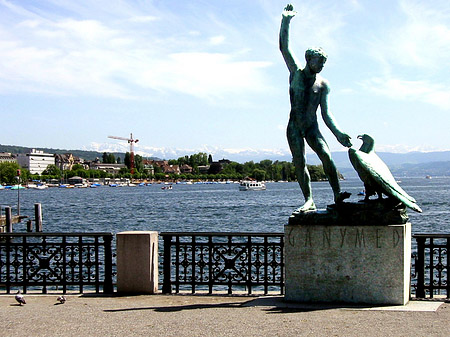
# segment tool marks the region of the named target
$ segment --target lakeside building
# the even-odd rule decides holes
[[[126,165],[124,164],[111,164],[107,163],[93,162],[95,163],[91,163],[90,168],[96,170],[100,170],[104,171],[108,173],[114,174],[118,174],[121,168],[126,168]]]
[[[208,165],[204,165],[196,167],[198,168],[199,174],[208,174],[208,173],[210,166]]]
[[[13,163],[17,163],[17,161],[15,157],[10,153],[4,152],[0,152],[0,163],[9,162]]]
[[[181,173],[179,167],[179,165],[164,165],[162,168],[163,172],[166,174],[175,174],[179,175]]]
[[[62,171],[68,170],[72,170],[73,166],[76,164],[82,165],[84,169],[89,169],[89,165],[87,165],[83,159],[75,156],[71,153],[66,153],[62,154],[55,154],[55,165]]]
[[[160,168],[163,173],[168,174],[179,174],[181,173],[179,165],[169,165],[168,161],[166,160],[147,160],[143,161],[144,166],[147,165],[153,165],[151,166]]]
[[[148,174],[154,175],[154,168],[153,161],[147,160],[148,159],[143,159],[142,161],[144,172]]]
[[[186,174],[192,174],[193,172],[193,168],[190,166],[186,164],[183,164],[180,168],[181,173]]]
[[[24,168],[29,170],[31,174],[40,174],[50,165],[55,165],[55,159],[54,154],[44,153],[43,151],[32,149],[30,153],[20,154],[17,156],[17,160],[18,164]]]
[[[66,153],[64,154],[55,154],[55,165],[62,171],[67,170],[71,170],[74,164],[74,156],[70,153]]]

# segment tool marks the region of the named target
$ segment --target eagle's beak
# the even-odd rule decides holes
[[[361,139],[362,140],[363,139],[362,135],[358,135],[357,138],[357,139]]]

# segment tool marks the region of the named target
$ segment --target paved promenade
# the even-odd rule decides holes
[[[426,336],[450,336],[450,303],[438,302],[414,302],[403,308],[350,308],[310,305],[298,305],[285,303],[281,296],[265,297],[187,295],[151,295],[147,296],[113,297],[86,295],[69,295],[66,304],[56,304],[57,295],[30,295],[25,295],[27,304],[23,306],[16,305],[13,295],[0,295],[1,336],[247,336]]]

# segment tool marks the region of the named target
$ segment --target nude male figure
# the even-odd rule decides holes
[[[289,49],[289,25],[291,20],[296,14],[292,5],[288,4],[283,11],[280,32],[280,49],[290,73],[289,82],[289,89],[291,106],[290,117],[287,128],[287,138],[293,157],[297,178],[305,199],[304,205],[297,209],[294,213],[299,213],[316,209],[312,196],[310,177],[306,166],[305,145],[305,140],[311,148],[315,151],[322,162],[324,170],[334,193],[334,201],[338,203],[349,197],[349,193],[340,191],[338,175],[335,165],[331,158],[329,147],[319,130],[316,110],[320,106],[322,119],[341,144],[347,147],[351,147],[350,136],[341,131],[328,108],[328,95],[330,90],[328,82],[318,74],[322,70],[327,58],[323,50],[319,48],[307,50],[305,55],[306,59],[306,67],[302,70],[294,55]]]

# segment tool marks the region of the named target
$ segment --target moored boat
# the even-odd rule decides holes
[[[240,191],[259,190],[266,190],[266,186],[264,182],[260,182],[252,180],[244,180],[240,182],[239,189]]]
[[[28,187],[34,189],[39,190],[43,190],[48,189],[48,186],[46,185],[40,184],[38,185],[33,186],[29,187],[31,186]]]

